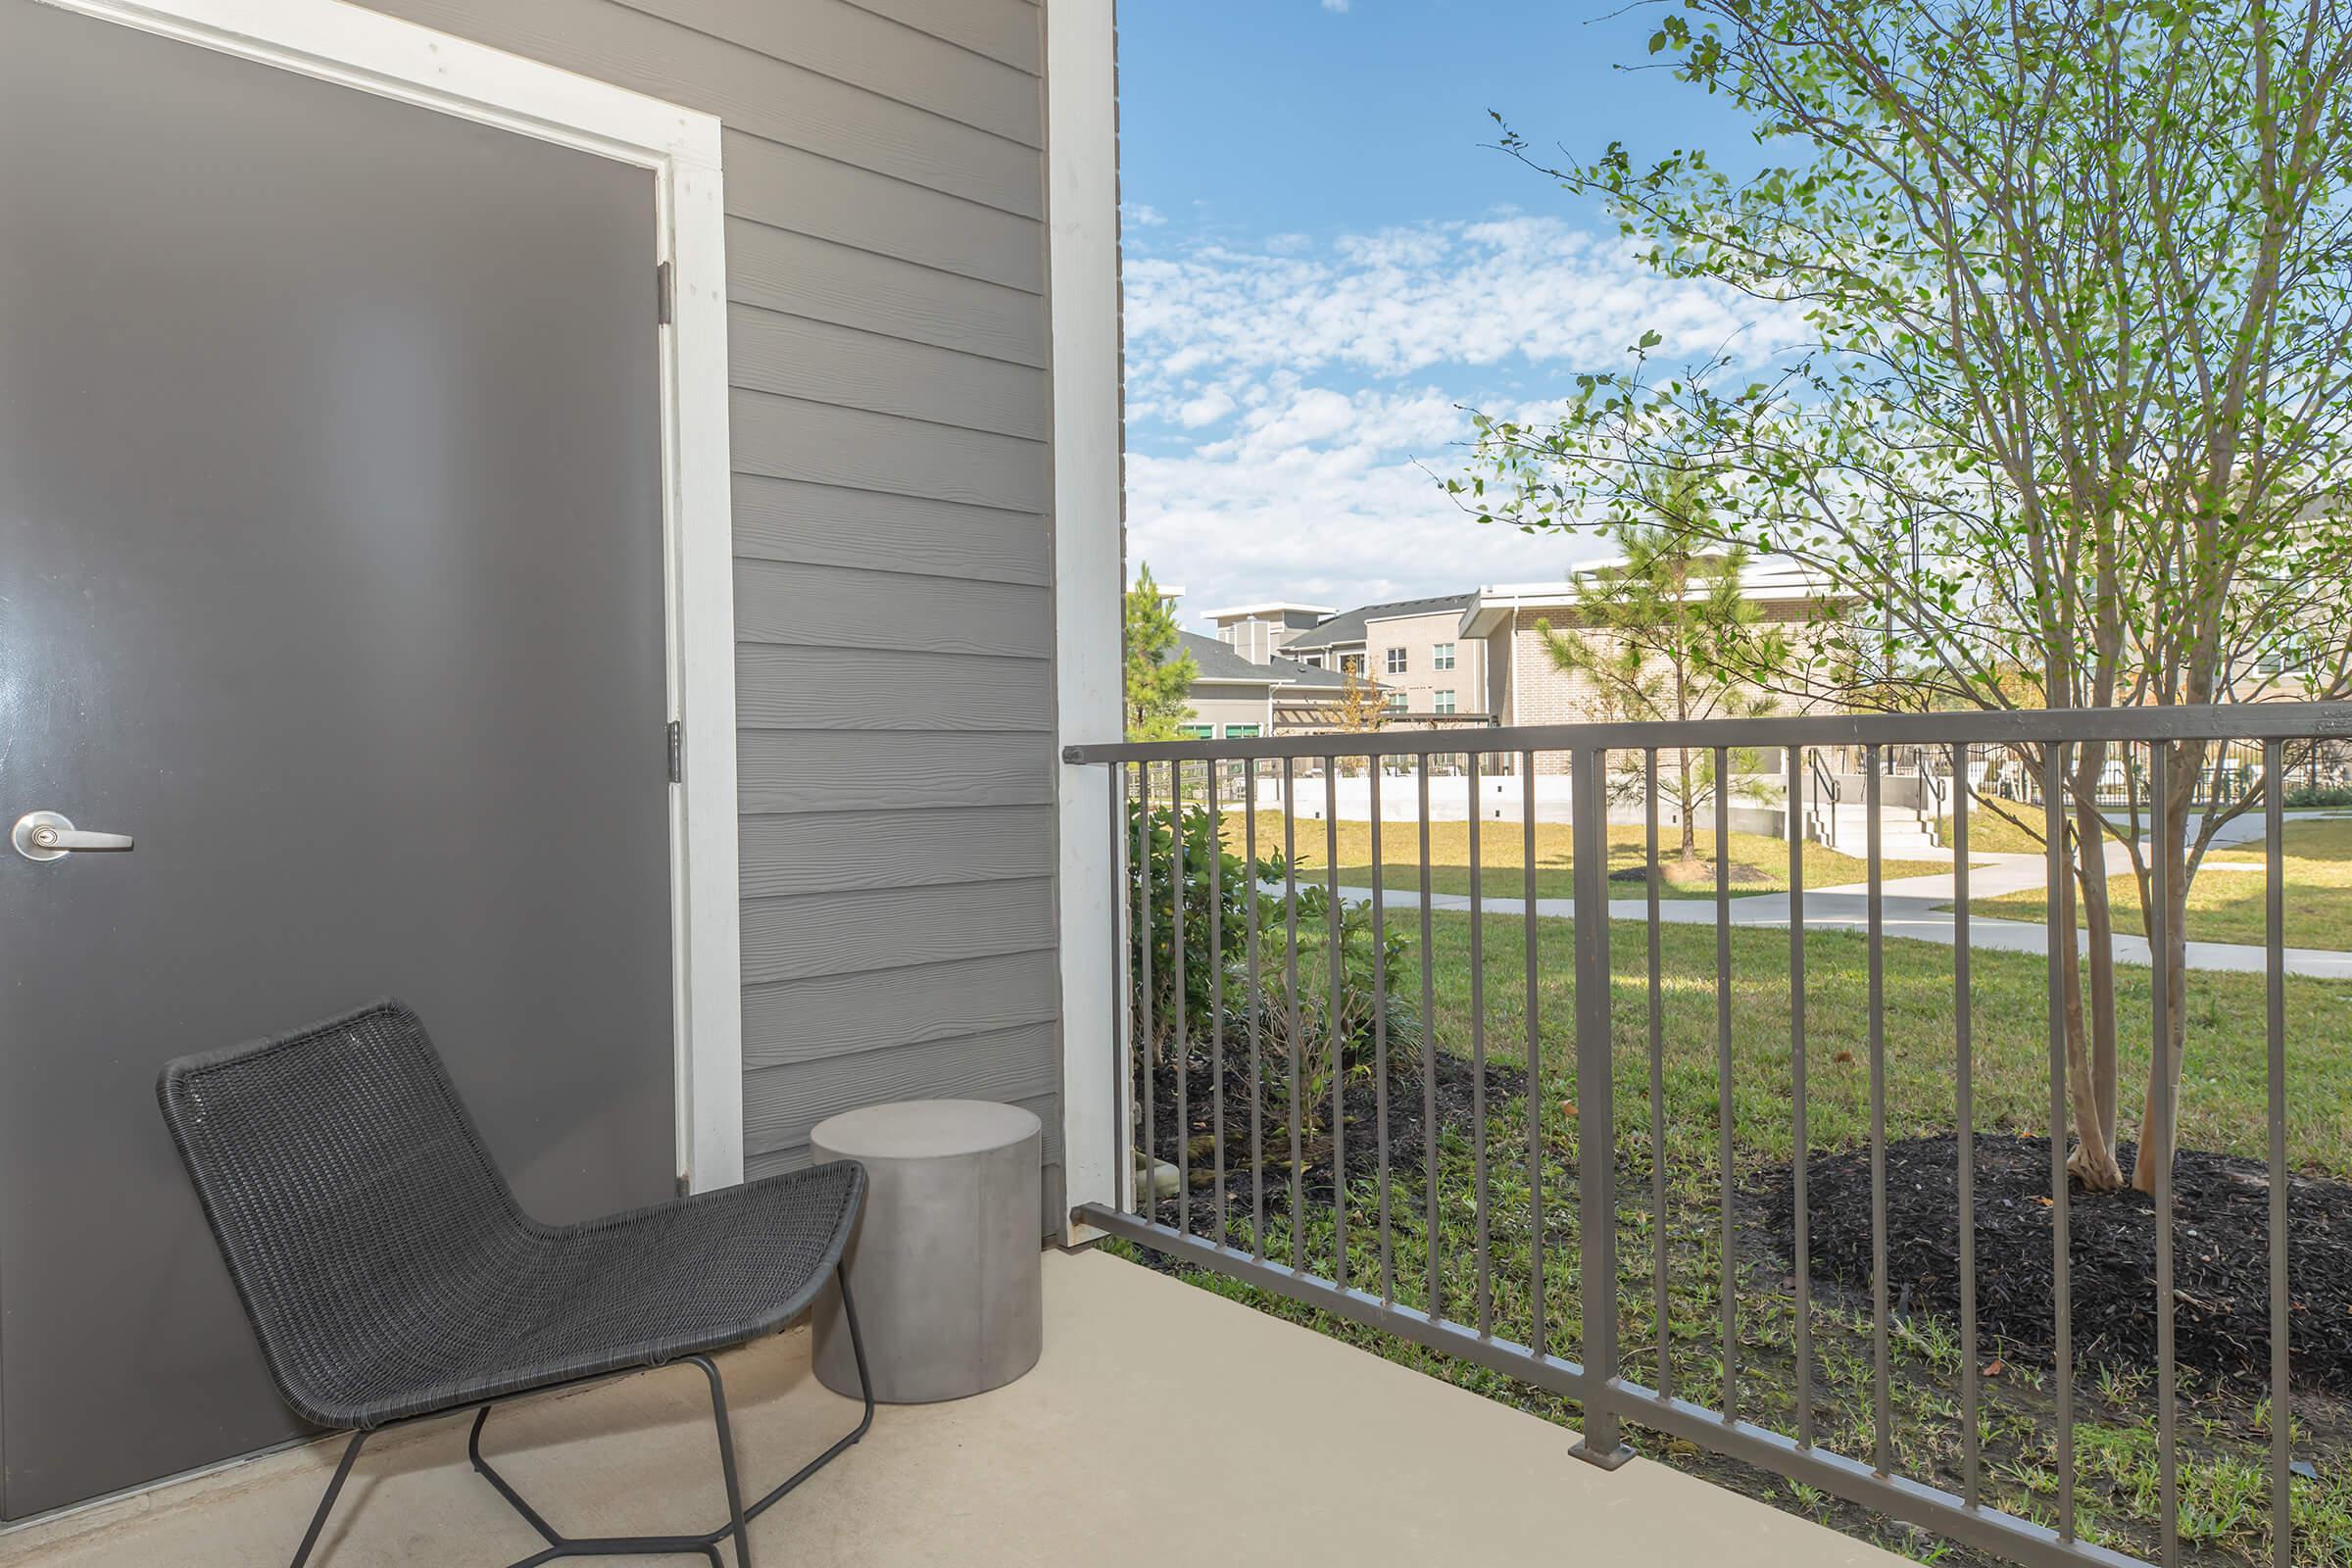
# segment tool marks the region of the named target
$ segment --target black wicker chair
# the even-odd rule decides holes
[[[871,1385],[840,1257],[864,1193],[864,1171],[853,1162],[824,1165],[575,1225],[546,1226],[524,1214],[474,1129],[417,1017],[387,1000],[275,1039],[180,1059],[167,1066],[157,1088],[164,1112],[270,1371],[287,1404],[310,1421],[354,1433],[292,1562],[303,1568],[367,1436],[390,1424],[478,1405],[467,1447],[473,1466],[547,1543],[513,1568],[577,1555],[703,1555],[724,1568],[719,1544],[732,1536],[738,1563],[749,1568],[748,1523],[864,1435],[874,1414]],[[493,1403],[512,1396],[677,1361],[691,1360],[708,1378],[730,1517],[704,1534],[636,1538],[568,1538],[556,1531],[481,1454],[481,1434]],[[858,1427],[756,1502],[743,1504],[721,1377],[707,1353],[781,1327],[811,1300],[830,1271],[839,1279],[865,1403]]]

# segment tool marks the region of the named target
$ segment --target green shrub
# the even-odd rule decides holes
[[[1287,1110],[1291,1098],[1290,917],[1286,897],[1266,890],[1284,882],[1290,863],[1277,853],[1250,862],[1222,845],[1215,820],[1204,807],[1152,804],[1147,830],[1142,803],[1128,801],[1127,843],[1147,850],[1129,871],[1129,958],[1134,985],[1136,1036],[1156,1067],[1174,1060],[1177,1051],[1176,889],[1183,886],[1183,1058],[1196,1066],[1206,1058],[1221,956],[1228,1059],[1241,1063],[1252,1015],[1259,1026],[1265,1087],[1272,1102]],[[1371,1076],[1376,1057],[1375,1016],[1385,1016],[1392,1064],[1418,1059],[1419,1014],[1400,1001],[1407,972],[1415,973],[1408,938],[1392,924],[1377,965],[1369,904],[1343,902],[1340,912],[1341,986],[1337,1022],[1341,1070],[1356,1083]],[[1328,1103],[1331,1087],[1330,893],[1323,887],[1301,885],[1297,889],[1298,992],[1297,1040],[1307,1108]],[[1247,961],[1249,928],[1254,915],[1258,933],[1258,988],[1251,996]],[[1148,1029],[1142,985],[1147,943],[1150,967]],[[1180,820],[1183,840],[1181,871],[1175,847]],[[1146,898],[1149,918],[1138,918],[1138,898]]]
[[[1267,952],[1281,943],[1281,902],[1263,892],[1264,885],[1284,878],[1289,864],[1279,854],[1251,863],[1224,849],[1216,822],[1205,807],[1188,805],[1182,808],[1183,863],[1181,874],[1184,934],[1183,994],[1187,1035],[1205,1038],[1214,999],[1212,951],[1222,951],[1229,980],[1241,958],[1253,905]],[[1175,956],[1178,813],[1166,803],[1153,802],[1145,839],[1143,804],[1132,798],[1127,803],[1129,961],[1136,1004],[1136,1039],[1145,1044],[1154,1064],[1168,1059],[1176,1034],[1177,967]],[[1149,1029],[1142,1004],[1147,943],[1149,947]],[[1211,911],[1212,866],[1217,907]],[[1139,919],[1139,896],[1150,917]]]

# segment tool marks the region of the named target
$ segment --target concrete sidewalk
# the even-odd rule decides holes
[[[1885,880],[1881,885],[1882,928],[1886,937],[1953,945],[1957,942],[1955,872]],[[2045,864],[2038,855],[1986,854],[1971,856],[1971,899],[2040,890],[2045,886]],[[1867,932],[1870,924],[1867,884],[1805,890],[1802,914],[1807,931]],[[2049,930],[2044,923],[1975,915],[1968,922],[1971,949],[2047,955]],[[2253,945],[2190,942],[2185,953],[2190,969],[2263,973],[2268,959],[2264,948]],[[1791,897],[1780,893],[1738,896],[1729,901],[1730,924],[1740,927],[1787,927]],[[2282,954],[2286,973],[2330,979],[2352,979],[2352,952],[2290,948]],[[1714,899],[1661,899],[1661,922],[1713,925],[1718,913]],[[2148,942],[2142,937],[2118,934],[2113,943],[2118,961],[2145,966],[2151,962]],[[1646,921],[1646,898],[1611,899],[1611,920]],[[1517,917],[1524,909],[1525,900],[1491,896],[1481,900],[1486,913]],[[1538,917],[1572,918],[1573,903],[1566,899],[1539,899],[1534,904]],[[1472,907],[1468,895],[1432,894],[1431,908],[1463,911]],[[2199,874],[2261,873],[2262,866],[2208,861]],[[1390,908],[1419,908],[1417,891],[1388,890],[1384,896]],[[1369,887],[1343,887],[1342,896],[1352,901],[1370,900]],[[2114,850],[2110,869],[2129,870],[2120,846]],[[2086,947],[2087,937],[2078,932],[2079,945]]]

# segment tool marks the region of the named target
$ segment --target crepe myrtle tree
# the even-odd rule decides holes
[[[1649,52],[1686,88],[1731,102],[1752,124],[1763,167],[1735,178],[1695,149],[1642,163],[1620,144],[1589,159],[1540,154],[1505,122],[1499,147],[1573,192],[1607,202],[1649,268],[1751,303],[1761,331],[1667,366],[1661,331],[1645,331],[1621,365],[1581,377],[1564,414],[1540,422],[1481,419],[1477,460],[1450,487],[1479,516],[1544,530],[1652,514],[1659,472],[1698,474],[1719,503],[1680,519],[1696,531],[1808,564],[1856,605],[1824,694],[1884,709],[2149,707],[2352,691],[2352,20],[2327,0],[2281,8],[2268,0],[1681,0],[1661,6]],[[2114,822],[2095,800],[2114,754],[2097,742],[2062,748],[2073,877],[2089,937],[2085,957],[2061,943],[2076,1175],[2091,1189],[2117,1188],[2121,1072],[2107,848],[2121,843],[2144,920],[2162,885],[2167,956],[2161,1050],[2149,1050],[2133,1186],[2152,1188],[2185,1047],[2183,912],[2190,883],[2223,822],[2263,801],[2276,779],[2193,819],[2188,806],[2208,746],[2176,740],[2167,749],[2166,832],[2148,843],[2137,808]]]

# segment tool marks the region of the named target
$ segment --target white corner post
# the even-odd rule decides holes
[[[1067,1204],[1119,1202],[1125,1186],[1114,1153],[1125,1109],[1123,970],[1121,873],[1106,768],[1059,762],[1060,745],[1115,741],[1121,736],[1123,532],[1121,368],[1115,21],[1111,0],[1046,0],[1049,251],[1053,380],[1054,519],[1061,1079]],[[1063,1241],[1073,1246],[1100,1233],[1065,1220]]]

